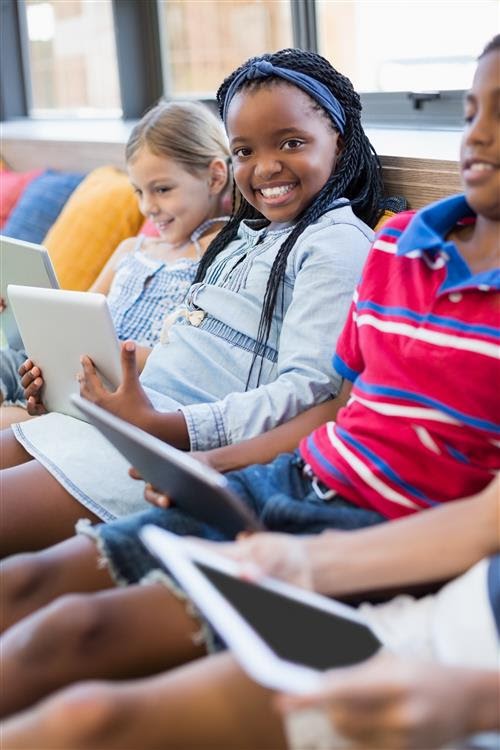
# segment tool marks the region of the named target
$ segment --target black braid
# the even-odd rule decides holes
[[[273,264],[265,292],[252,365],[247,380],[247,389],[257,356],[260,360],[257,384],[260,380],[263,363],[263,353],[268,340],[279,291],[284,277],[288,255],[307,226],[313,223],[331,208],[334,200],[341,197],[347,198],[355,214],[371,227],[375,225],[381,213],[383,191],[380,162],[361,125],[361,102],[349,79],[335,70],[327,60],[316,53],[297,49],[285,49],[278,52],[250,59],[223,81],[217,93],[217,100],[221,117],[228,89],[235,77],[257,60],[268,60],[274,65],[308,74],[329,88],[342,105],[346,116],[346,123],[342,141],[342,150],[333,173],[313,201],[297,219],[292,231],[280,247]],[[233,212],[231,220],[212,242],[200,262],[195,282],[203,280],[209,266],[217,255],[236,237],[240,222],[245,219],[260,218],[266,223],[270,223],[240,195],[236,211],[233,193]],[[279,82],[283,83],[282,79],[271,77],[242,82],[241,89],[255,88]],[[326,114],[319,104],[314,105]]]

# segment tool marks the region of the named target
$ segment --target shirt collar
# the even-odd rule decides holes
[[[446,236],[460,220],[476,216],[462,195],[456,195],[434,203],[417,212],[413,217],[397,243],[397,255],[407,255],[411,252],[429,253],[434,256],[440,250],[446,242]]]
[[[397,255],[427,256],[431,266],[437,269],[445,265],[446,273],[439,290],[440,293],[462,290],[468,288],[477,288],[487,291],[500,289],[500,270],[495,268],[473,275],[454,243],[446,240],[447,234],[461,221],[475,218],[475,214],[467,203],[464,195],[456,195],[434,203],[416,213],[399,239],[397,245]],[[437,256],[441,251],[441,257]]]

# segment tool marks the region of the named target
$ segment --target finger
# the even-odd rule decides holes
[[[35,400],[39,400],[41,390],[43,386],[43,379],[37,377],[34,381],[25,388],[25,398],[33,397]]]
[[[33,397],[27,398],[27,409],[28,413],[32,416],[40,416],[47,413],[47,410],[42,402],[38,401]]]
[[[90,376],[96,373],[96,369],[92,360],[88,355],[81,355],[80,361],[84,375],[86,376]]]
[[[27,372],[33,367],[33,363],[30,359],[26,359],[20,366],[18,370],[19,374],[22,375]]]
[[[134,467],[130,467],[128,471],[130,477],[137,480],[142,480],[142,477],[138,470]]]
[[[136,359],[136,349],[134,341],[127,341],[123,343],[121,350],[121,361],[123,380],[123,386],[128,389],[131,386],[135,386],[138,381],[138,375]]]
[[[33,366],[26,371],[25,371],[22,377],[21,382],[24,384],[28,385],[36,378],[41,376],[40,368],[36,366]]]
[[[150,484],[146,484],[144,492],[144,496],[147,501],[153,505],[162,508],[168,508],[171,504],[169,497],[167,495],[160,493],[153,488]]]

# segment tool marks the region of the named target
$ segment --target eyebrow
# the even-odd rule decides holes
[[[468,103],[477,101],[477,96],[471,91],[467,91],[464,97],[464,103]],[[500,98],[500,87],[498,87],[487,93],[493,98]]]
[[[301,128],[295,127],[287,127],[278,130],[273,133],[273,135],[279,137],[283,137],[288,135],[301,136],[305,137],[308,133]],[[245,142],[251,140],[251,136],[247,137],[241,136],[236,136],[230,140],[231,146],[240,141]]]

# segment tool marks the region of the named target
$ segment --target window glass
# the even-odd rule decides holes
[[[469,88],[478,55],[486,44],[500,29],[500,0],[401,0],[397,2],[385,0],[316,0],[320,51],[340,70],[350,77],[356,89],[363,92],[456,90]]]
[[[121,116],[120,99],[111,0],[25,0],[32,100],[31,115]]]
[[[160,20],[165,55],[164,66],[167,92],[172,96],[189,96],[202,97],[213,96],[223,79],[249,57],[287,47],[292,46],[292,29],[290,0],[178,0],[160,0]]]

